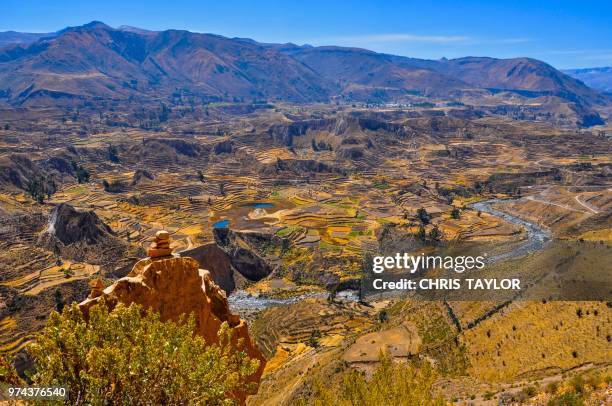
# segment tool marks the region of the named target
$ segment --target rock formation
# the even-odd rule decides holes
[[[155,258],[146,258],[136,263],[130,273],[102,291],[100,295],[96,291],[80,304],[81,310],[87,315],[89,308],[103,299],[111,309],[119,303],[129,304],[136,303],[160,313],[162,320],[177,321],[182,315],[193,314],[196,322],[195,333],[201,336],[209,343],[218,343],[218,330],[223,322],[227,322],[233,333],[232,342],[251,357],[260,360],[259,370],[250,378],[254,382],[259,383],[266,362],[262,354],[250,337],[246,322],[230,312],[225,293],[214,283],[209,271],[200,268],[195,258],[170,256]],[[239,401],[244,401],[245,395]]]
[[[81,241],[90,245],[98,243],[107,236],[114,234],[110,227],[103,223],[94,211],[89,211],[79,212],[70,205],[63,203],[55,207],[51,212],[46,233],[52,235],[65,245],[69,245],[75,242]]]
[[[240,273],[235,270],[228,255],[214,243],[208,243],[185,251],[181,251],[179,255],[183,257],[190,257],[196,259],[199,263],[201,267],[205,267],[210,272],[214,282],[229,295],[234,289],[243,285],[247,281]]]
[[[131,185],[134,186],[138,185],[142,183],[146,183],[146,181],[153,181],[155,178],[153,174],[152,174],[148,171],[144,169],[137,169],[132,177]]]
[[[126,243],[115,235],[112,229],[101,220],[94,211],[78,211],[69,204],[62,203],[55,207],[50,214],[47,226],[38,239],[39,244],[63,257],[78,261],[84,261],[96,264],[110,262],[123,257],[128,247]]]
[[[101,296],[103,293],[104,286],[102,280],[98,278],[97,278],[90,281],[89,285],[91,289],[91,291],[88,297],[92,299]]]

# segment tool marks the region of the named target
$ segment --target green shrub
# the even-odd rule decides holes
[[[579,395],[570,392],[551,398],[546,406],[583,406],[584,402]]]
[[[159,314],[150,311],[145,313],[140,306],[134,304],[127,306],[120,304],[110,313],[104,304],[93,306],[89,312],[89,321],[85,320],[78,305],[64,306],[63,313],[52,312],[46,326],[28,349],[35,362],[36,370],[31,378],[36,386],[67,386],[69,395],[68,404],[115,404],[120,405],[135,404],[201,404],[212,405],[234,403],[232,393],[243,392],[251,389],[247,378],[257,370],[258,361],[249,359],[245,353],[233,351],[229,343],[232,336],[229,329],[225,323],[219,332],[220,344],[207,345],[202,337],[193,334],[195,322],[193,316],[177,322],[161,322]]]
[[[301,404],[316,405],[338,405],[342,406],[349,405],[371,406],[386,405],[415,405],[428,406],[445,404],[442,398],[434,395],[432,389],[433,385],[438,375],[428,362],[422,362],[411,364],[404,364],[396,363],[387,355],[381,354],[380,362],[373,374],[371,379],[367,380],[364,374],[355,370],[351,370],[344,374],[340,383],[332,386],[328,381],[316,381],[313,386],[313,395],[311,399],[303,399]]]

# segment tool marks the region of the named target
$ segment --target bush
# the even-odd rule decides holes
[[[108,180],[103,180],[102,182],[103,188],[105,192],[114,193],[120,193],[126,190],[126,184],[120,180],[114,180],[110,182],[106,181]]]
[[[27,349],[35,361],[36,371],[32,378],[36,386],[68,386],[69,404],[204,404],[211,405],[233,403],[232,394],[249,390],[250,386],[246,379],[257,370],[258,361],[249,359],[245,353],[234,351],[230,345],[231,333],[225,323],[219,332],[220,344],[207,345],[202,337],[194,335],[194,317],[177,322],[161,322],[159,314],[150,311],[145,313],[139,305],[133,304],[128,307],[120,304],[110,313],[104,304],[93,306],[89,312],[89,322],[85,321],[78,305],[65,306],[62,313],[52,312],[46,326]]]
[[[314,383],[314,391],[313,398],[302,400],[303,404],[316,405],[361,405],[365,406],[392,405],[417,405],[424,406],[445,404],[442,398],[434,396],[432,388],[437,376],[432,366],[427,362],[421,362],[417,364],[401,364],[393,362],[388,355],[382,354],[379,365],[374,372],[372,377],[368,382],[363,373],[353,370],[345,373],[339,385],[332,385],[327,381],[318,381]]]
[[[82,166],[78,166],[76,169],[75,174],[78,183],[85,183],[89,182],[90,178],[90,174],[89,171]]]
[[[430,230],[429,234],[429,238],[432,242],[436,242],[440,240],[442,237],[442,233],[439,229],[437,225]]]
[[[119,162],[118,150],[117,147],[111,144],[110,144],[107,149],[108,159],[112,162],[116,163]]]
[[[49,176],[44,177],[42,176],[36,176],[29,180],[27,186],[27,190],[29,194],[37,203],[42,204],[45,198],[50,198],[57,190],[57,186],[53,177]]]
[[[0,355],[0,384],[7,385],[19,386],[24,384],[22,380],[19,376],[11,361],[3,355]]]
[[[533,386],[528,386],[523,389],[523,393],[529,398],[534,397],[537,393],[537,389]]]
[[[431,217],[427,211],[425,210],[427,209],[420,207],[417,211],[417,215],[418,219],[422,222],[423,225],[426,225],[430,223]]]
[[[422,226],[420,226],[416,234],[416,237],[420,240],[425,240],[426,236],[426,232],[424,227]]]
[[[65,305],[61,291],[58,289],[56,289],[54,293],[54,297],[56,308],[57,311],[60,312],[62,311]]]
[[[546,386],[545,391],[548,393],[553,394],[557,392],[559,386],[557,382],[551,382]]]
[[[576,375],[578,376],[573,377],[570,383],[575,393],[582,394],[585,390],[585,385],[586,383],[583,376],[580,375]]]
[[[387,311],[383,309],[378,314],[378,319],[379,323],[386,323],[389,319],[389,317]]]
[[[308,340],[308,345],[313,348],[317,348],[321,345],[319,341],[322,335],[320,331],[318,330],[313,330]]]
[[[579,395],[570,392],[551,398],[548,403],[548,406],[583,406],[584,402]]]

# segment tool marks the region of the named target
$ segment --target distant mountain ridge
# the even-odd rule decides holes
[[[427,60],[384,54],[357,48],[327,47],[295,47],[293,48],[278,48],[321,73],[330,80],[341,78],[353,83],[420,91],[426,94],[441,96],[467,88],[476,88],[494,91],[506,90],[532,96],[556,96],[572,101],[587,104],[597,103],[603,101],[598,92],[586,86],[581,82],[564,74],[546,63],[530,58],[499,59],[486,57],[467,57],[455,59]]]
[[[65,29],[52,39],[38,41],[25,46],[17,45],[0,50],[0,91],[11,104],[21,105],[42,98],[60,99],[151,97],[167,96],[178,89],[220,100],[236,98],[260,99],[264,98],[281,99],[297,102],[322,101],[327,99],[328,87],[313,71],[286,55],[258,45],[232,40],[221,36],[174,30],[145,33],[112,29],[100,22],[93,22],[82,26]]]
[[[593,88],[612,93],[612,67],[597,67],[593,68],[573,69],[563,70],[563,72],[583,82]]]
[[[0,32],[0,48],[14,44],[29,44],[43,38],[53,37],[57,33],[26,33],[11,31],[6,31],[4,32]]]
[[[13,106],[72,103],[91,99],[166,98],[178,93],[186,93],[212,101],[240,101],[265,100],[303,103],[325,102],[338,97],[348,101],[390,101],[409,95],[452,97],[472,91],[513,92],[529,97],[554,96],[584,107],[606,102],[603,96],[583,83],[538,60],[527,58],[502,59],[471,57],[449,60],[427,60],[384,54],[357,48],[300,46],[293,44],[266,44],[243,38],[234,38],[177,30],[151,31],[125,26],[116,29],[95,21],[78,27],[69,27],[54,34],[41,37],[0,33],[0,41],[17,37],[18,43],[0,49],[0,99]]]

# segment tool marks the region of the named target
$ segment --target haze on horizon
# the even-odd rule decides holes
[[[575,1],[517,1],[512,4],[479,0],[457,2],[445,0],[434,3],[410,1],[360,2],[349,1],[332,3],[317,0],[298,5],[279,1],[260,1],[255,4],[247,1],[221,2],[188,0],[178,3],[139,0],[129,1],[108,0],[104,2],[67,0],[57,4],[35,0],[5,0],[0,7],[0,31],[51,32],[97,20],[114,27],[126,25],[153,30],[177,29],[218,34],[230,37],[243,37],[265,42],[361,47],[375,51],[425,59],[455,58],[466,56],[488,56],[502,58],[526,56],[542,60],[560,69],[612,66],[612,4],[604,1],[579,2]]]

